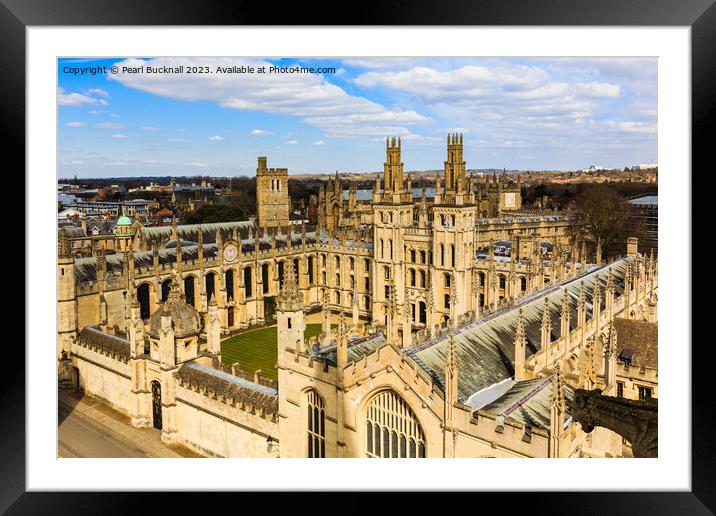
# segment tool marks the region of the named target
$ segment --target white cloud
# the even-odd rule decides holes
[[[107,106],[109,104],[104,100],[95,98],[75,92],[71,93],[65,93],[63,88],[58,88],[57,99],[58,105],[63,106],[99,105]]]
[[[296,140],[290,140],[285,142],[288,145],[297,145],[299,142]]]
[[[314,145],[325,145],[325,142],[321,140],[317,140],[312,143]]]
[[[605,125],[610,128],[614,128],[627,133],[636,133],[657,134],[657,124],[641,122],[633,122],[625,121],[621,122],[609,121]]]
[[[621,89],[619,85],[606,83],[590,82],[592,83],[580,83],[575,86],[575,90],[580,93],[589,97],[619,97]]]
[[[258,136],[260,136],[269,135],[273,133],[263,130],[259,129],[255,129],[251,131],[251,135]]]
[[[143,164],[152,165],[170,165],[175,164],[175,162],[170,160],[169,160],[144,159],[146,160],[141,160],[142,165]]]
[[[119,129],[123,129],[123,126],[120,124],[110,123],[106,122],[104,123],[100,123],[95,125],[95,128],[100,129],[112,129],[116,130]]]
[[[342,60],[346,65],[365,68],[376,69],[381,69],[405,67],[410,67],[422,61],[422,58],[406,57],[369,57],[365,58],[348,58]]]
[[[109,80],[115,80],[126,86],[170,98],[188,101],[212,101],[225,108],[256,111],[299,117],[309,124],[320,128],[329,136],[349,137],[358,134],[384,135],[389,134],[409,134],[411,124],[428,122],[428,118],[413,111],[392,110],[360,96],[350,95],[340,87],[327,81],[322,75],[310,74],[216,74],[182,76],[170,74],[108,74]],[[267,61],[245,58],[158,58],[151,61],[155,66],[202,65],[227,67],[245,65],[256,67],[271,65]],[[117,66],[139,66],[147,62],[129,58]],[[352,121],[349,128],[340,123],[340,119]]]
[[[159,131],[159,128],[154,126],[143,126],[138,129],[139,131],[148,132],[152,132]]]
[[[87,126],[87,124],[83,122],[70,122],[65,124],[65,127],[70,128],[83,128]]]
[[[113,134],[112,137],[114,139],[127,139],[128,137],[126,135],[122,134]]]
[[[88,114],[95,115],[105,114],[107,112],[103,110],[99,110],[93,109],[88,111]]]
[[[402,70],[370,70],[352,80],[358,87],[392,91],[407,95],[415,105],[423,104],[440,118],[461,126],[457,131],[466,133],[470,130],[481,135],[489,135],[489,148],[499,151],[525,147],[538,148],[544,150],[570,148],[570,152],[576,152],[582,143],[585,149],[601,148],[626,134],[645,134],[656,131],[656,125],[627,111],[615,113],[617,99],[625,96],[625,89],[613,69],[625,74],[625,63],[598,62],[599,69],[610,69],[610,74],[601,75],[597,69],[588,67],[591,61],[582,59],[565,67],[559,60],[532,60],[529,66],[509,61],[473,63],[455,63],[457,67],[444,69],[444,63],[429,63]],[[644,115],[655,105],[655,101],[639,107]],[[610,118],[632,121],[607,123],[595,121]],[[653,61],[645,66],[655,68]]]
[[[223,141],[224,139],[223,137],[218,135],[213,135],[215,136],[211,136],[207,139],[210,141]]]
[[[185,143],[189,143],[189,140],[181,138],[167,138],[169,139],[165,139],[164,142],[169,143],[178,143],[182,144]]]
[[[208,164],[200,162],[190,162],[189,165],[196,168],[204,168],[208,167]]]
[[[99,88],[95,88],[91,89],[85,90],[86,95],[98,96],[101,97],[109,98],[109,94],[106,90]]]

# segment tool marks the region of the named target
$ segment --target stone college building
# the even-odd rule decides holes
[[[125,216],[118,219],[113,255],[98,247],[87,257],[73,253],[73,240],[84,238],[63,227],[58,234],[58,369],[61,384],[79,387],[130,417],[133,425],[160,428],[163,441],[182,444],[205,455],[221,457],[619,457],[624,448],[621,436],[600,426],[586,433],[570,414],[575,388],[600,388],[605,395],[632,399],[657,398],[657,263],[653,256],[638,254],[636,239],[630,238],[623,258],[604,264],[599,247],[589,249],[572,215],[523,211],[519,183],[504,175],[478,179],[466,173],[462,135],[449,135],[445,164],[428,197],[427,188],[414,189],[410,175],[404,175],[400,139],[386,140],[386,160],[369,199],[359,202],[353,186],[346,197],[338,174],[320,188],[318,225],[289,222],[288,170],[268,168],[266,158],[257,159],[257,219],[210,224],[145,227]],[[265,323],[275,309],[278,382],[222,362],[221,341],[231,334]],[[323,330],[317,337],[305,338],[305,317],[319,312]]]

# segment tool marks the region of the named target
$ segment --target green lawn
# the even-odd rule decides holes
[[[239,362],[240,369],[252,373],[260,369],[263,375],[274,380],[278,379],[276,366],[277,358],[277,327],[268,327],[233,336],[221,342],[222,362],[228,364]],[[321,324],[307,324],[305,331],[306,340],[321,333]]]

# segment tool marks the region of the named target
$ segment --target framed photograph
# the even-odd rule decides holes
[[[126,496],[105,491],[530,491],[530,509],[552,513],[707,514],[714,509],[710,402],[704,399],[705,360],[691,360],[691,169],[704,155],[705,128],[712,116],[716,9],[712,2],[534,3],[385,4],[374,14],[360,9],[350,26],[264,7],[180,2],[167,6],[66,2],[46,6],[3,0],[3,112],[12,148],[25,164],[27,177],[26,359],[5,390],[3,511],[37,513],[50,502],[59,513],[110,511]],[[91,495],[79,508],[71,490]]]

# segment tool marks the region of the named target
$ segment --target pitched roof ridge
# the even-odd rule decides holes
[[[525,403],[549,384],[551,384],[552,376],[547,377],[540,383],[525,394],[524,396],[501,412],[499,413],[502,415],[507,416],[519,408]],[[513,388],[521,382],[517,382]],[[530,380],[524,380],[527,381],[532,381]]]

